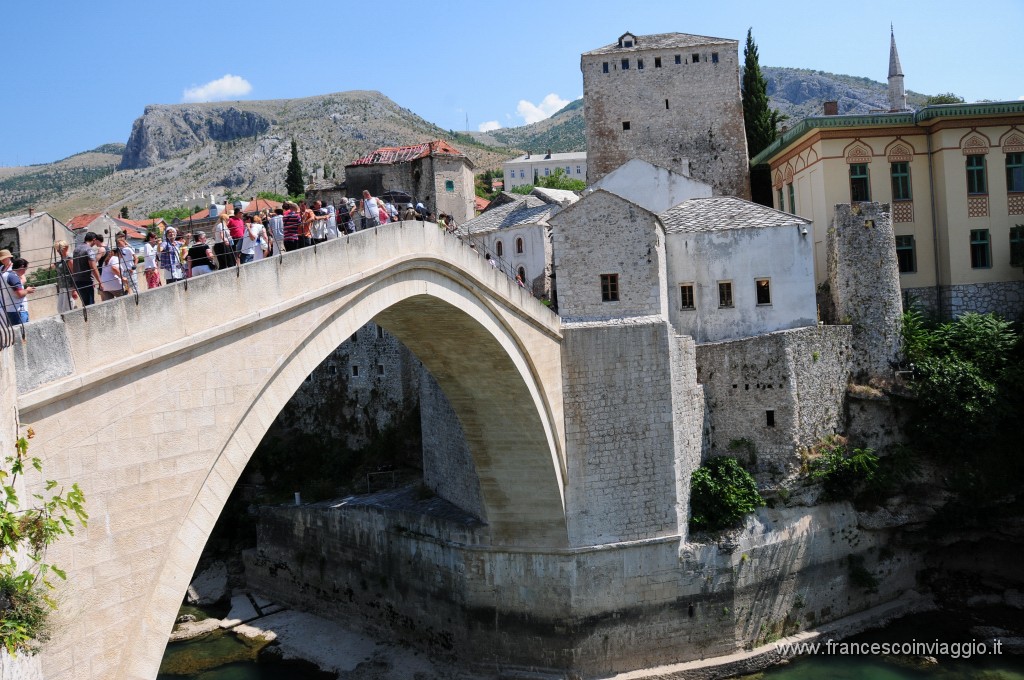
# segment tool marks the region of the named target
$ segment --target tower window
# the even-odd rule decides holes
[[[700,59],[700,54],[698,53],[692,53],[691,56],[691,63],[695,63],[693,64],[699,63]]]
[[[712,52],[711,57],[712,64],[713,63],[718,63],[719,60],[719,56],[717,52]]]
[[[501,241],[497,241],[495,244],[495,250],[496,254],[499,258],[503,256],[503,245]]]
[[[623,121],[622,123],[622,127],[623,131],[628,131],[632,128],[631,127],[630,121]]]
[[[895,243],[899,272],[901,273],[912,273],[916,271],[915,244],[913,235],[895,236]]]
[[[665,109],[667,110],[670,108],[668,99],[665,99]]]
[[[637,62],[637,69],[641,71],[644,67],[644,63],[643,59],[638,59]]]
[[[622,59],[621,62],[621,66],[622,70],[628,70],[629,68],[629,59]]]
[[[351,368],[352,377],[359,377],[359,366],[354,364]]]
[[[516,239],[515,244],[516,254],[524,254],[524,242],[521,237]]]
[[[445,183],[445,188],[446,192],[454,192],[455,188],[454,181],[452,180],[446,180]]]
[[[655,68],[661,68],[662,66],[661,57],[655,57],[655,59],[654,64]]]
[[[384,376],[385,374],[385,368],[384,364],[378,362],[377,367],[377,375],[380,376]]]
[[[602,67],[603,74],[604,73],[608,73],[609,71],[609,66],[608,62],[603,62]]]
[[[775,415],[774,410],[766,410],[766,427],[775,427]]]
[[[600,274],[601,296],[603,302],[619,301],[618,274]]]
[[[677,54],[678,55],[674,55],[674,63],[678,65],[682,63],[681,59],[681,55]]]

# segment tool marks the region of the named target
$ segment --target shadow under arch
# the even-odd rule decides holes
[[[525,341],[494,308],[492,301],[433,261],[407,262],[369,281],[360,290],[323,308],[318,322],[279,361],[247,408],[243,411],[196,493],[168,549],[168,558],[157,577],[154,590],[140,625],[139,639],[147,646],[123,658],[121,678],[154,677],[167,639],[145,634],[147,630],[169,631],[190,578],[226,500],[267,429],[309,373],[341,343],[369,321],[378,323],[410,348],[437,380],[460,420],[477,472],[492,545],[546,550],[562,548],[568,544],[564,504],[564,463],[559,433],[542,376]],[[557,339],[536,331],[558,352]]]

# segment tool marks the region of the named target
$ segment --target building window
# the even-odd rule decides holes
[[[789,183],[788,186],[789,211],[791,214],[795,214],[795,187],[793,183]]]
[[[359,377],[359,366],[354,364],[351,368],[352,377]]]
[[[1010,192],[1024,192],[1024,153],[1010,153],[1006,155],[1006,174],[1007,190]]]
[[[384,376],[385,374],[385,368],[384,364],[378,362],[377,367],[377,375],[380,376]]]
[[[630,125],[630,121],[623,121],[622,123],[622,127],[623,131],[629,131],[631,127]]]
[[[333,364],[329,364],[328,367],[328,373],[331,375],[336,375],[337,373],[337,366]]]
[[[986,177],[985,156],[980,154],[976,154],[967,156],[966,163],[968,194],[987,194],[987,184]]]
[[[654,64],[655,68],[661,68],[662,64],[661,57],[655,57],[655,59]]]
[[[622,59],[621,62],[621,66],[622,70],[628,70],[629,68],[629,59]]]
[[[643,59],[638,59],[637,62],[637,69],[641,71],[644,67],[644,63]]]
[[[694,310],[695,306],[694,287],[692,283],[682,284],[681,283],[680,290],[681,310]]]
[[[870,200],[869,182],[867,164],[858,163],[849,165],[851,196],[851,202],[865,202]]]
[[[682,63],[681,59],[681,55],[677,54],[675,55],[674,56],[674,63],[678,65]]]
[[[624,40],[623,42],[623,46],[627,48],[632,47],[633,45],[633,41],[631,40]]]
[[[915,241],[913,235],[895,236],[896,254],[900,273],[912,273],[916,271]]]
[[[1024,263],[1024,225],[1017,225],[1010,228],[1009,236],[1010,252],[1010,264],[1014,267],[1021,267]]]
[[[777,198],[778,210],[785,211],[784,195],[783,190],[780,186],[777,190]]]
[[[668,99],[665,99],[665,109],[667,110],[670,108],[669,101]]]
[[[909,168],[909,162],[895,162],[891,164],[892,200],[896,201],[903,200],[911,200],[911,190]]]
[[[970,230],[971,263],[971,267],[975,269],[986,268],[991,268],[991,254],[990,247],[989,230],[986,229]]]
[[[503,256],[503,245],[501,241],[497,241],[495,245],[495,250],[496,254],[499,258]]]
[[[713,52],[712,51],[711,58],[712,63],[718,63],[719,59],[718,53],[717,52]]]
[[[603,62],[602,67],[603,73],[609,73],[609,66],[608,62]]]
[[[452,180],[446,180],[445,183],[445,188],[446,192],[454,192],[455,188],[454,181]]]
[[[384,331],[382,327],[378,325],[377,327],[376,325],[377,335],[377,339],[383,339],[384,337]]]
[[[774,410],[766,410],[766,427],[775,427],[775,415]]]
[[[570,166],[566,166],[565,171],[565,172],[568,176],[571,172],[571,170]]]
[[[760,306],[771,305],[772,301],[771,300],[770,279],[766,278],[759,279],[755,279],[756,297],[756,304]]]
[[[576,172],[578,175],[581,174],[581,167],[582,166],[578,165],[576,167]]]
[[[733,299],[732,285],[731,281],[718,281],[719,297],[719,308],[731,308],[734,306]]]
[[[544,170],[544,175],[546,176],[550,176],[550,168],[546,167]]]
[[[521,237],[516,239],[515,244],[516,254],[524,254],[524,242]]]
[[[700,59],[700,57],[699,53],[692,53],[691,56],[691,63],[695,63],[693,64],[699,63]]]
[[[525,177],[525,171],[524,169],[520,169],[519,174],[520,179],[526,178]]]
[[[619,301],[618,274],[600,274],[601,296],[603,302],[608,302]]]

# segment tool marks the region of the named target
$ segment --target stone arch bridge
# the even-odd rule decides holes
[[[29,324],[27,341],[0,353],[4,415],[12,414],[15,378],[18,420],[36,431],[30,452],[43,460],[47,478],[78,482],[87,496],[90,525],[51,548],[50,559],[68,569],[54,640],[43,649],[44,674],[49,679],[153,678],[184,592],[208,537],[232,488],[270,424],[306,376],[340,343],[371,320],[407,344],[439,382],[460,419],[478,473],[491,544],[513,548],[558,549],[567,545],[560,319],[461,242],[431,224],[406,221],[248,265],[144,293],[138,302],[125,298],[79,311]]]

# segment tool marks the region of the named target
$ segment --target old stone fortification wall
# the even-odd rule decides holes
[[[573,670],[589,676],[727,654],[893,600],[913,587],[917,560],[897,550],[880,550],[888,540],[886,532],[861,530],[856,512],[847,504],[780,510],[761,509],[730,541],[706,544],[684,544],[676,537],[571,550],[505,551],[479,545],[473,525],[371,506],[320,506],[264,508],[259,521],[259,548],[244,557],[250,587],[280,602],[420,645],[435,653],[457,655],[493,669],[495,664]],[[850,554],[880,583],[873,593],[851,581]]]
[[[732,195],[750,199],[749,170],[738,71],[738,44],[734,41],[722,41],[715,44],[677,48],[634,50],[605,54],[584,54],[580,60],[583,77],[587,151],[587,182],[591,184],[634,157],[682,174],[688,158],[691,177],[712,185],[715,195]],[[630,69],[622,70],[622,59],[629,59]],[[637,58],[644,58],[645,68],[638,69]],[[660,58],[663,66],[655,67],[655,58]],[[699,54],[698,62],[693,61],[693,53]],[[608,63],[608,73],[604,72],[603,63]],[[676,54],[680,56],[680,64],[675,63]]]
[[[902,300],[889,204],[876,203],[836,204],[833,223],[827,234],[827,265],[829,285],[836,317],[840,323],[853,325],[853,371],[857,381],[872,377],[891,378],[900,354]]]
[[[700,459],[699,434],[703,419],[700,390],[689,374],[673,365],[672,356],[692,362],[692,346],[689,353],[675,346],[675,337],[668,323],[659,317],[645,317],[602,323],[563,325],[562,362],[566,427],[566,511],[571,546],[594,545],[685,533],[690,472]]]
[[[477,518],[486,521],[486,514],[480,494],[480,480],[460,423],[454,410],[438,384],[425,369],[421,378],[419,399],[422,439],[423,483],[436,494]]]
[[[851,368],[851,328],[847,326],[816,326],[772,333],[738,340],[698,345],[696,349],[697,378],[706,391],[711,424],[710,455],[732,455],[756,469],[759,482],[768,485],[791,473],[801,465],[800,452],[828,435],[844,431],[844,400]]]
[[[942,312],[945,317],[958,317],[969,312],[985,313],[997,312],[1012,320],[1024,317],[1024,281],[1009,281],[986,283],[964,284],[943,287],[942,293],[943,307]]]

